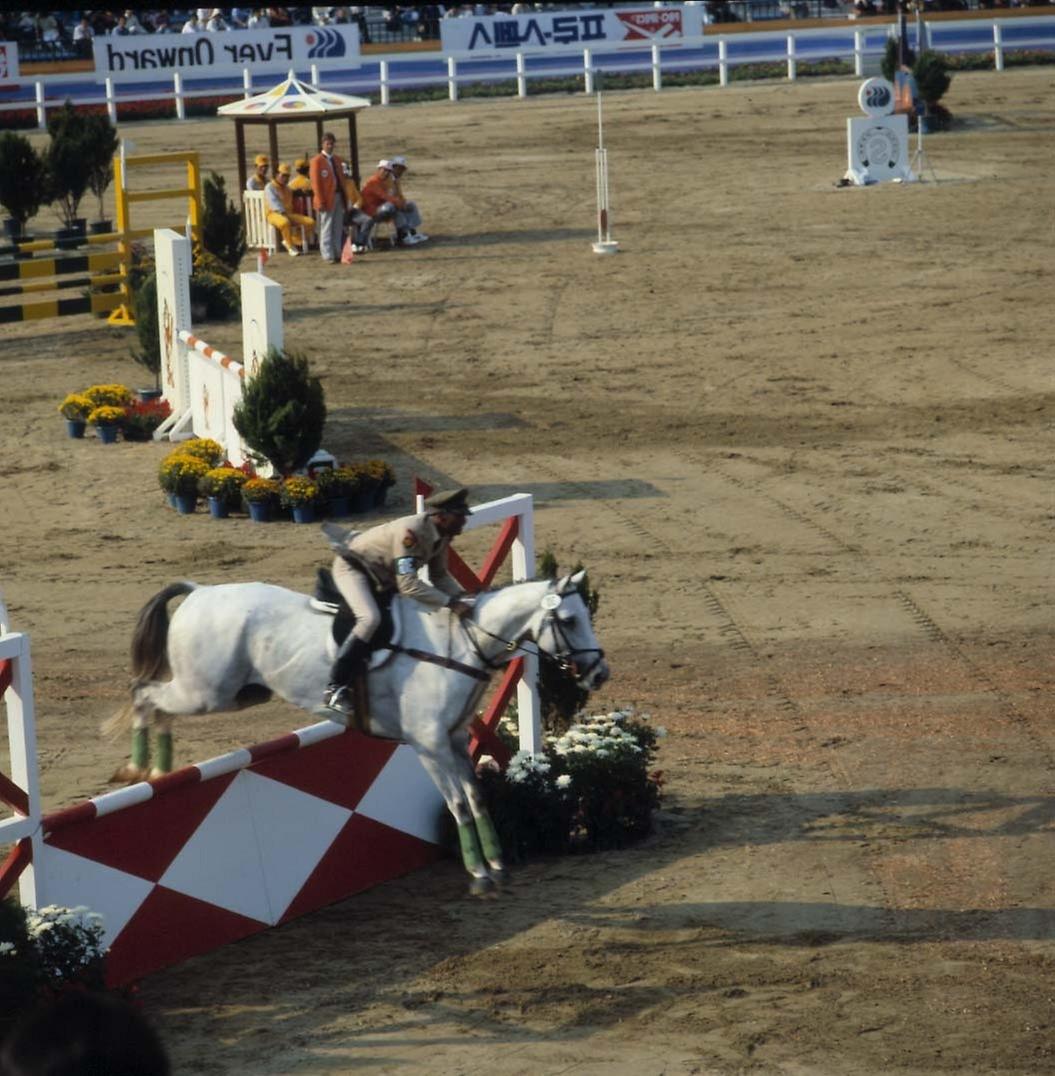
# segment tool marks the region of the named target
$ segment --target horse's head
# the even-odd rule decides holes
[[[593,690],[601,686],[611,675],[592,625],[589,610],[579,589],[585,577],[585,571],[579,571],[552,584],[541,599],[542,619],[534,635],[540,651],[551,655],[585,690]]]

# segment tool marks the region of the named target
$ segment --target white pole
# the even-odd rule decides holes
[[[383,59],[380,63],[380,105],[385,106],[390,105],[389,65],[389,61]]]
[[[794,35],[789,34],[787,38],[787,74],[788,80],[793,81],[796,79],[797,68],[796,57],[796,40]]]
[[[183,81],[181,73],[177,71],[173,76],[175,105],[177,118],[180,120],[186,120],[186,108],[183,93]]]
[[[720,86],[724,87],[728,86],[729,79],[728,74],[728,48],[726,38],[720,37],[718,43],[719,73]]]
[[[653,43],[651,47],[651,56],[653,88],[658,93],[662,88],[661,54],[659,43]]]
[[[594,93],[594,71],[592,65],[592,55],[591,50],[585,49],[583,53],[584,75],[584,92],[589,95]]]
[[[998,23],[994,22],[993,27],[994,53],[995,71],[1004,71],[1004,55],[1002,37],[1002,26]]]
[[[854,76],[859,78],[863,76],[864,64],[864,36],[863,32],[859,30],[854,30]]]
[[[310,70],[310,76],[312,85],[316,87],[320,87],[320,78],[318,64],[312,64]]]
[[[117,117],[116,102],[114,96],[114,84],[111,77],[105,78],[106,103],[107,111],[111,123],[117,124]]]
[[[44,84],[40,81],[35,82],[35,95],[38,127],[42,130],[46,129],[46,114]]]
[[[598,116],[598,146],[595,152],[596,193],[598,212],[598,239],[591,247],[596,254],[614,254],[618,248],[618,243],[611,239],[609,211],[609,193],[607,151],[604,147],[603,125],[602,92],[597,92]]]
[[[252,76],[250,68],[248,66],[243,68],[243,79],[244,97],[248,98],[252,96]]]
[[[524,656],[524,668],[523,675],[517,687],[518,722],[520,733],[520,748],[537,755],[543,751],[543,741],[538,692],[538,659],[535,653],[526,652]],[[512,578],[514,582],[524,581],[534,578],[535,556],[534,551],[533,506],[533,500],[519,516],[518,536],[514,539],[511,555]]]
[[[527,97],[526,62],[523,52],[517,52],[516,57],[516,76],[518,97],[522,99]]]
[[[449,98],[452,102],[458,100],[457,71],[457,59],[453,56],[448,57],[448,76]]]

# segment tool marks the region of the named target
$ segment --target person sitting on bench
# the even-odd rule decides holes
[[[289,164],[282,163],[277,167],[274,179],[268,184],[265,193],[268,211],[267,218],[269,223],[280,231],[283,246],[291,256],[296,257],[300,252],[293,243],[292,230],[294,224],[309,231],[314,229],[314,220],[310,217],[295,212],[293,208],[293,196],[288,187],[291,171]]]

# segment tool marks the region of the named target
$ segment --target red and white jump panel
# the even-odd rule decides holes
[[[428,864],[443,855],[439,844],[446,807],[409,746],[349,732],[326,720],[276,740],[192,766],[154,781],[140,783],[45,817],[36,871],[38,904],[85,905],[104,916],[110,983],[117,985],[281,923]]]

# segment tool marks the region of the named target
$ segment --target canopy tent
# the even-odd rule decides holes
[[[217,113],[234,119],[235,125],[240,190],[245,191],[248,174],[245,129],[247,125],[267,125],[272,174],[280,161],[277,129],[279,124],[314,122],[316,129],[316,146],[320,146],[323,132],[335,119],[348,118],[349,162],[356,185],[361,185],[356,120],[359,111],[370,106],[369,99],[324,90],[298,80],[291,70],[286,80],[268,91],[220,107]]]

